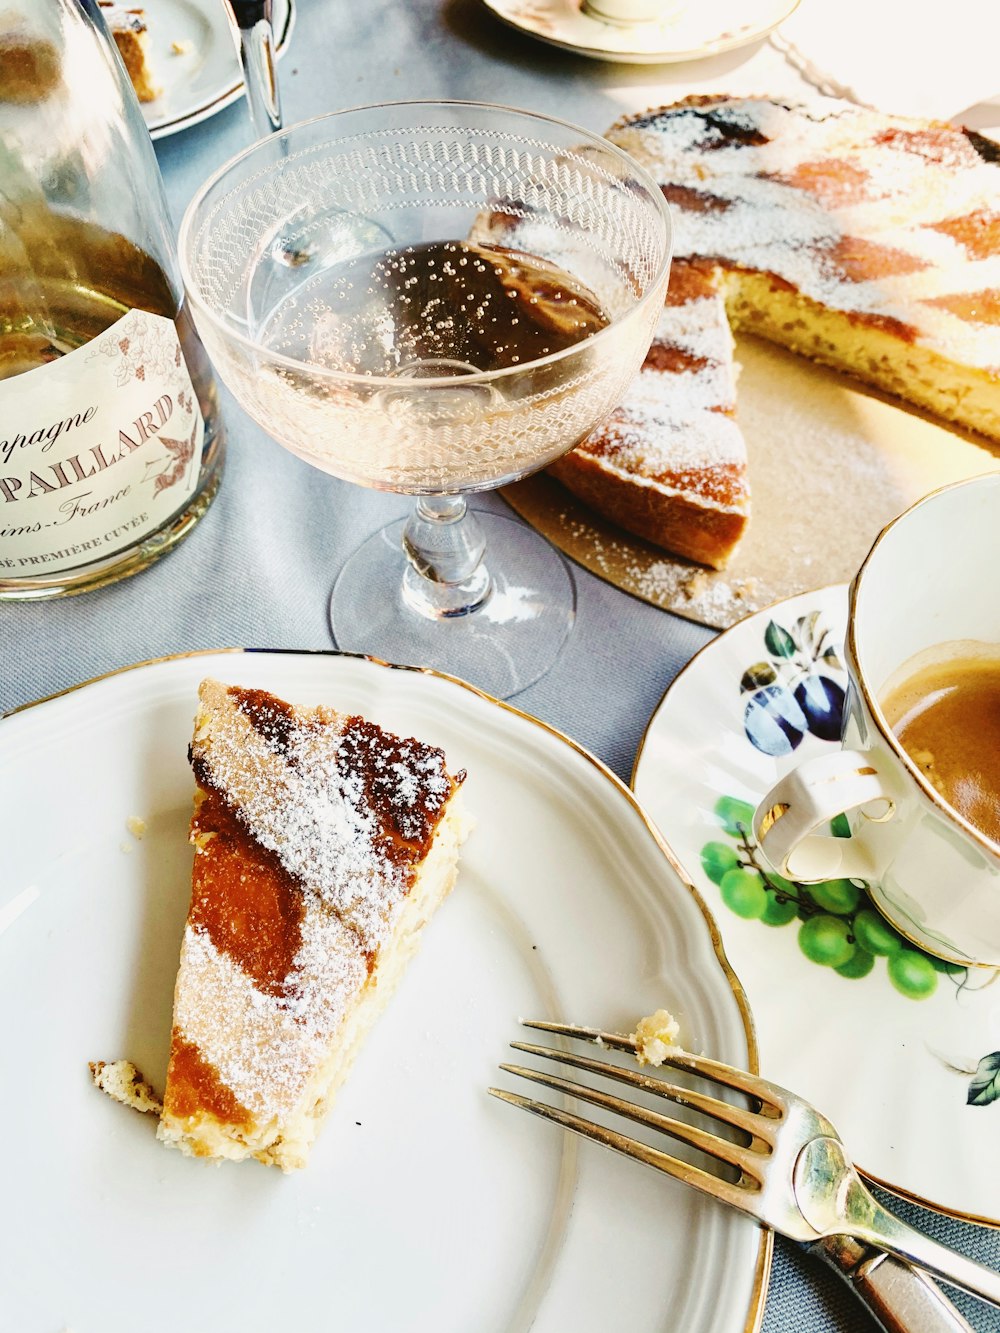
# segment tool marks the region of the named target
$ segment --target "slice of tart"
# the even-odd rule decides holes
[[[416,740],[398,738],[365,719],[324,708],[298,709],[267,693],[204,681],[190,754],[198,789],[190,835],[195,847],[191,900],[175,990],[173,1035],[158,1137],[194,1156],[239,1159],[251,1157],[286,1170],[304,1166],[314,1136],[370,1027],[391,994],[418,943],[421,929],[455,883],[459,845],[468,829],[459,798],[464,772],[451,774],[440,750]]]
[[[585,442],[549,466],[548,470],[581,500],[627,530],[674,553],[717,568],[724,567],[744,531],[750,514],[746,443],[735,419],[736,377],[732,339],[720,288],[721,272],[715,265],[680,260],[673,262],[666,302],[643,366],[619,408]]]
[[[736,371],[733,342],[722,293],[723,272],[715,264],[682,259],[673,261],[665,304],[642,368],[619,407],[587,440],[549,465],[546,470],[583,502],[623,528],[678,555],[719,568],[726,564],[747,525],[750,511],[746,444],[735,419]],[[474,238],[502,244],[513,251],[531,254],[535,246],[552,249],[551,227],[538,230],[529,210],[524,217],[496,211],[477,220]],[[544,291],[533,297],[536,310],[545,310]],[[557,307],[548,312],[552,320],[566,319],[566,312]]]
[[[149,35],[145,11],[140,7],[129,7],[114,0],[98,0],[101,9],[137,96],[139,102],[151,102],[160,96],[163,90],[156,77],[149,55]]]

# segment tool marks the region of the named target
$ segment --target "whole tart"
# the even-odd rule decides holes
[[[718,266],[728,317],[734,325],[855,376],[938,417],[1000,442],[1000,146],[972,131],[942,123],[895,117],[832,98],[797,106],[768,98],[696,97],[618,122],[607,136],[654,174],[673,210],[675,255]]]
[[[1000,442],[1000,147],[963,128],[887,115],[832,98],[799,105],[768,98],[696,97],[619,121],[607,136],[652,173],[672,207],[674,260],[667,303],[643,369],[620,407],[590,438],[548,470],[581,499],[622,527],[676,554],[719,568],[726,563],[750,516],[746,450],[733,413],[737,395],[730,328],[757,334],[814,360],[832,366],[945,421]]]
[[[190,836],[195,847],[191,897],[175,990],[171,1050],[158,1137],[198,1157],[258,1160],[287,1170],[304,1166],[314,1137],[368,1030],[391,994],[418,943],[422,928],[455,883],[459,845],[469,828],[459,800],[464,773],[450,774],[442,751],[413,739],[402,739],[363,719],[324,708],[299,709],[265,692],[204,681],[190,754],[198,789]]]

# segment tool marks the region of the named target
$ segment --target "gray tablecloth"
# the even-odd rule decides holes
[[[51,603],[0,604],[0,712],[130,662],[194,648],[241,645],[305,648],[330,647],[325,601],[337,569],[364,537],[408,509],[402,497],[363,491],[324,477],[281,450],[224,395],[230,451],[223,486],[210,514],[179,549],[144,574],[107,590]],[[567,118],[599,132],[624,112],[666,102],[693,91],[795,92],[799,78],[767,44],[695,64],[653,68],[602,64],[536,44],[501,26],[476,0],[298,0],[297,25],[280,69],[286,123],[352,105],[425,96],[496,101]],[[639,602],[577,569],[578,617],[574,633],[553,670],[515,702],[583,743],[627,780],[646,722],[678,669],[712,636],[710,631]],[[762,1327],[769,1333],[868,1333],[875,1325],[825,1269],[779,1240]],[[247,113],[241,102],[204,123],[158,142],[157,151],[176,221],[201,180],[250,141]],[[898,1204],[899,1211],[938,1238],[1000,1268],[1000,1235]],[[973,1301],[956,1298],[977,1330],[1000,1332],[1000,1315]],[[476,505],[508,512],[500,499],[485,495]]]

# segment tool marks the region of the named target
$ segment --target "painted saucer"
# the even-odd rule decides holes
[[[689,0],[665,0],[662,14],[657,20],[626,24],[601,18],[588,10],[584,0],[482,0],[495,15],[510,26],[544,42],[598,60],[643,64],[684,62],[708,57],[760,40],[781,23],[797,6],[800,0],[719,0],[708,6]]]
[[[659,827],[715,917],[727,956],[745,988],[757,1024],[762,1074],[810,1099],[835,1124],[860,1168],[890,1189],[914,1201],[967,1220],[1000,1225],[1000,972],[943,964],[901,939],[870,906],[863,882],[843,879],[809,887],[783,880],[765,868],[749,827],[753,808],[774,782],[800,760],[838,744],[847,683],[841,648],[847,621],[847,587],[839,585],[789,598],[744,620],[709,643],[673,681],[650,720],[633,772],[633,790]]]

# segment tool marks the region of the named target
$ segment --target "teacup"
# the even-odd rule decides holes
[[[770,789],[756,809],[752,824],[759,847],[780,875],[807,884],[840,877],[866,880],[873,903],[900,933],[926,951],[950,962],[1000,967],[1000,846],[951,806],[893,733],[883,708],[886,695],[914,663],[925,661],[948,644],[965,645],[965,651],[997,652],[1000,645],[1000,603],[995,574],[1000,564],[1000,473],[992,473],[942,489],[923,499],[883,530],[851,585],[846,655],[849,689],[840,751],[805,760]],[[827,836],[831,819],[846,813],[852,830],[850,838]]]

